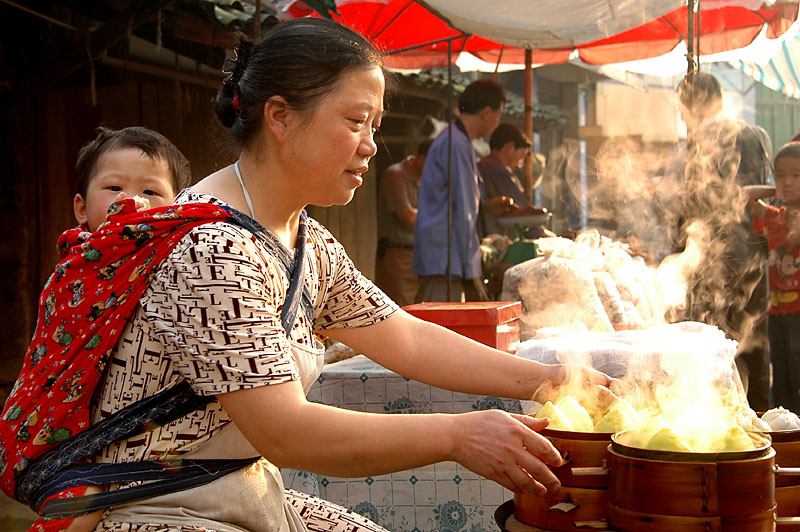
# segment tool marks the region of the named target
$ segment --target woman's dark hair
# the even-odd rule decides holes
[[[189,162],[179,149],[167,138],[155,131],[142,127],[135,126],[114,130],[102,126],[97,128],[97,134],[96,138],[81,148],[79,152],[76,164],[77,191],[85,199],[88,186],[94,174],[95,167],[99,159],[103,154],[116,149],[135,148],[140,150],[151,159],[160,158],[167,162],[170,172],[174,189],[176,193],[189,185],[191,181],[191,172]]]
[[[300,18],[279,23],[269,30],[254,44],[243,35],[239,35],[234,58],[227,59],[225,71],[229,73],[217,95],[215,111],[222,124],[230,129],[234,140],[240,147],[248,145],[258,132],[262,122],[264,104],[273,96],[282,96],[291,108],[300,111],[312,109],[323,98],[331,92],[343,74],[356,68],[380,68],[388,79],[381,56],[365,37],[355,31],[331,20],[319,18]]]
[[[506,100],[503,87],[491,80],[486,79],[484,80],[478,80],[470,84],[461,95],[458,102],[460,112],[467,114],[476,114],[487,106],[496,111]]]
[[[800,159],[800,142],[796,141],[791,141],[784,145],[783,145],[775,155],[774,160],[775,164],[781,158],[795,158]]]

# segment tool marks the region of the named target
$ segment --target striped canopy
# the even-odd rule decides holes
[[[784,41],[778,51],[765,63],[760,63],[738,60],[729,62],[735,67],[740,69],[770,89],[780,92],[791,98],[800,99],[800,34],[796,33]]]

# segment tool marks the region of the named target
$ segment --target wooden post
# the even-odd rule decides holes
[[[259,38],[261,29],[261,18],[262,4],[261,0],[256,0],[255,23],[255,28],[254,32],[255,34],[254,36],[256,40]]]

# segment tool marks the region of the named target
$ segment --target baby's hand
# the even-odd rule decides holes
[[[136,209],[137,211],[146,210],[150,208],[150,204],[149,199],[145,198],[135,195],[132,199],[134,200]],[[118,203],[126,199],[125,191],[121,191],[115,199],[115,203]]]
[[[150,204],[149,199],[140,197],[137,195],[133,197],[137,211],[145,210],[150,209]]]

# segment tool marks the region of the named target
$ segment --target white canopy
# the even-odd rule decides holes
[[[508,0],[488,2],[484,0],[417,0],[428,8],[449,21],[451,25],[462,31],[500,42],[509,46],[534,49],[566,47],[599,40],[633,28],[662,16],[686,4],[686,0]],[[774,4],[774,0],[705,0],[700,3],[702,10],[730,6],[742,6],[752,9]]]
[[[500,2],[488,2],[484,0],[425,0],[420,2],[462,31],[497,41],[510,46],[533,49],[566,47],[602,39],[632,28],[664,15],[685,4],[682,0],[506,0]]]

